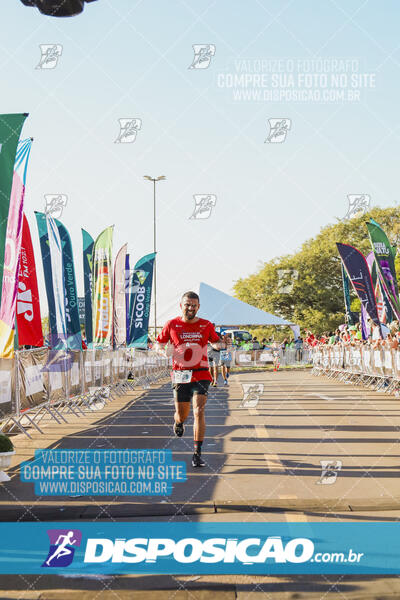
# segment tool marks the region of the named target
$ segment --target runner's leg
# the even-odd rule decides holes
[[[184,423],[187,418],[188,418],[190,411],[190,401],[179,402],[175,399],[175,411],[174,418],[176,423]]]
[[[201,394],[195,394],[193,397],[193,405],[194,423],[193,427],[194,433],[194,442],[203,442],[206,428],[205,421],[205,407],[207,400],[207,395]]]

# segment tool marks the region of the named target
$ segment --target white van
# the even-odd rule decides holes
[[[226,329],[221,331],[222,334],[226,334],[230,336],[233,342],[239,344],[244,341],[245,342],[250,341],[252,340],[252,336],[248,331],[244,330],[228,329]]]

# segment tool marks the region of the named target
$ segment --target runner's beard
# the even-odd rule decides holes
[[[184,314],[186,319],[191,320],[195,318],[196,314],[196,312],[194,311],[185,311]]]

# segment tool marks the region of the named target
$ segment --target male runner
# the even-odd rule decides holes
[[[209,370],[207,356],[207,344],[209,340],[215,349],[219,349],[223,344],[210,321],[195,317],[200,307],[199,296],[194,292],[186,292],[182,297],[180,304],[182,315],[167,322],[162,331],[157,338],[157,349],[160,353],[168,342],[172,343],[173,349],[172,381],[174,392],[175,407],[174,424],[173,430],[177,437],[182,437],[184,430],[184,423],[190,412],[190,401],[193,397],[194,428],[194,451],[192,462],[192,467],[202,467],[206,465],[201,456],[201,448],[205,433],[205,417],[204,413],[211,376]]]

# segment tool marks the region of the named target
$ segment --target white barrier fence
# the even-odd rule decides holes
[[[232,352],[232,364],[236,366],[261,367],[270,364],[278,363],[282,366],[298,365],[298,366],[312,363],[312,351],[308,349],[304,349],[298,350],[290,348],[285,350],[272,350],[268,349],[248,351],[237,349]]]
[[[0,359],[0,431],[11,423],[11,429],[17,427],[30,437],[26,429],[26,423],[32,426],[42,433],[38,423],[46,414],[59,423],[66,422],[65,412],[81,415],[97,406],[99,402],[105,403],[137,386],[141,386],[145,389],[169,373],[170,360],[160,356],[154,352],[123,348],[115,350],[107,349],[91,349],[80,351],[57,351],[46,348],[38,348],[33,350],[17,351],[13,360]]]
[[[351,347],[338,346],[315,349],[313,355],[313,373],[317,375],[321,374],[350,383],[358,383],[374,387],[385,392],[392,393],[400,387],[400,351],[391,349],[374,349],[369,346]]]

